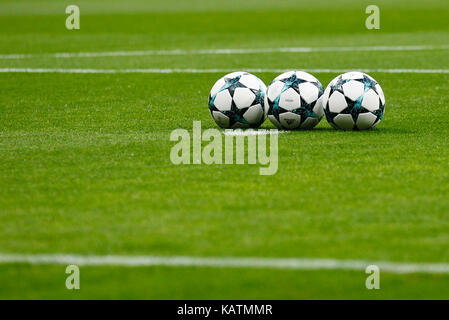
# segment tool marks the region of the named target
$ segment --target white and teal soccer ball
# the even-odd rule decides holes
[[[311,129],[316,126],[324,115],[321,100],[324,89],[319,80],[309,73],[302,71],[290,71],[282,74],[275,78],[268,87],[267,94],[269,107],[267,115],[271,122],[279,129]]]
[[[211,116],[218,125],[223,128],[258,128],[265,120],[268,107],[266,99],[266,86],[258,77],[246,72],[233,72],[222,77],[215,83],[210,92],[208,103]]]
[[[342,74],[331,81],[327,87],[323,95],[323,105],[327,121],[336,129],[347,130],[363,130],[373,128],[380,122],[383,117],[385,108],[385,98],[382,89],[375,79],[364,73],[355,71]]]

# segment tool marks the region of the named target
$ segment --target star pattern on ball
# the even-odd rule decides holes
[[[340,114],[349,114],[351,115],[354,122],[356,122],[359,114],[362,113],[369,112],[369,110],[368,110],[363,107],[362,106],[362,102],[363,96],[361,96],[355,101],[353,101],[345,97],[346,101],[348,105],[345,109],[340,112]]]
[[[317,102],[317,100],[311,103],[307,103],[302,97],[300,97],[301,105],[301,107],[297,109],[296,108],[293,112],[301,115],[302,116],[301,118],[304,122],[308,117],[317,118],[319,117],[317,115],[313,110]]]
[[[307,82],[306,80],[299,78],[296,75],[296,73],[293,73],[290,77],[279,80],[284,83],[284,86],[281,92],[283,92],[291,88],[297,92],[299,95],[299,89],[298,85],[302,83]]]
[[[250,107],[258,105],[261,107],[260,112],[264,112],[266,91],[264,87],[260,85],[258,89],[251,88],[240,82],[242,76],[249,74],[244,72],[243,74],[233,77],[224,77],[223,79],[225,83],[214,95],[209,95],[209,109],[212,116],[214,119],[214,111],[219,112],[224,115],[229,119],[228,127],[231,128],[237,124],[253,128],[257,128],[265,120],[265,116],[262,116],[259,121],[253,123],[247,120],[244,116]],[[248,106],[241,106],[239,107],[234,99],[237,88],[244,88],[254,94],[254,98]],[[227,110],[218,109],[215,103],[216,98],[218,93],[223,91],[227,91],[231,99],[230,101],[230,105]]]
[[[360,114],[370,113],[376,116],[375,124],[382,119],[384,111],[385,106],[382,102],[377,88],[375,87],[379,84],[375,80],[363,73],[363,77],[356,79],[353,78],[345,79],[340,75],[330,86],[331,90],[330,89],[329,97],[336,91],[340,92],[344,97],[347,104],[347,107],[340,112],[336,113],[331,112],[329,108],[329,99],[324,109],[325,115],[331,125],[335,126],[334,118],[340,114],[347,114],[351,115],[352,121],[356,124]],[[363,83],[363,94],[356,99],[355,101],[350,99],[344,94],[343,89],[343,85],[350,81],[355,81]],[[365,93],[369,91],[369,90],[373,90],[378,97],[379,101],[379,109],[371,111],[363,107],[362,103]],[[354,129],[357,129],[357,125],[354,124]]]
[[[337,91],[343,94],[344,94],[342,87],[343,85],[344,84],[354,79],[343,79],[342,76],[339,76],[336,81],[335,83],[331,84],[331,88],[330,95],[334,92]]]
[[[238,76],[233,78],[224,78],[225,83],[223,87],[219,91],[228,90],[232,98],[234,95],[235,89],[240,88],[245,88],[247,87],[243,84],[239,82],[241,75]]]
[[[318,99],[309,103],[305,101],[301,94],[301,91],[299,85],[302,83],[310,83],[314,85],[318,90],[318,98],[324,93],[324,89],[319,81],[312,81],[297,77],[296,72],[289,77],[277,80],[278,81],[284,83],[282,89],[278,95],[272,100],[268,97],[268,106],[269,104],[268,114],[273,116],[280,123],[280,116],[285,113],[293,113],[301,116],[298,128],[300,128],[305,121],[311,118],[322,120],[314,111]],[[288,90],[290,87],[298,94],[300,101],[299,107],[294,109],[284,109],[280,104],[280,100],[282,93]],[[284,117],[284,121],[288,124],[291,119],[285,118]]]
[[[268,112],[269,114],[273,114],[274,117],[279,120],[279,114],[280,108],[279,104],[280,96],[279,94],[274,100],[272,103],[269,99],[269,108]]]
[[[357,79],[357,81],[362,82],[364,85],[364,92],[366,92],[370,89],[374,90],[376,93],[377,94],[379,95],[376,88],[377,82],[366,75],[363,75],[363,79]]]
[[[243,117],[244,113],[246,112],[248,108],[243,108],[241,109],[237,108],[237,107],[234,101],[232,101],[231,106],[231,110],[227,111],[222,111],[222,113],[226,115],[229,119],[231,128],[237,121],[244,124],[248,124],[247,120]]]
[[[214,104],[216,95],[212,96],[213,95],[209,95],[208,102],[210,111],[218,110],[215,106]]]
[[[369,110],[365,109],[362,105],[363,95],[362,95],[355,101],[354,101],[350,99],[345,96],[346,104],[347,102],[347,107],[340,112],[338,113],[334,113],[330,111],[329,106],[329,102],[324,109],[327,118],[331,120],[333,120],[337,115],[342,114],[350,114],[354,122],[356,122],[359,114],[363,113],[370,112]]]
[[[370,112],[370,110],[366,109],[362,106],[363,94],[354,101],[345,96],[345,99],[347,103],[348,107],[340,112],[342,114],[351,114],[353,121],[356,122],[359,114],[364,113]],[[351,80],[363,83],[364,85],[364,93],[371,89],[372,89],[378,94],[375,87],[377,82],[365,75],[364,74],[362,79],[349,79]]]
[[[380,98],[380,94],[377,89],[376,86],[378,84],[375,80],[371,78],[366,75],[364,75],[362,80],[360,81],[364,83],[364,91],[365,93],[369,90],[371,89],[376,93],[379,98],[379,109],[376,110],[371,112],[373,114],[377,117],[376,122],[380,121],[383,117],[385,106],[385,105]]]
[[[379,109],[376,110],[372,112],[376,117],[376,122],[380,121],[381,120],[382,120],[384,112],[385,106],[386,105],[381,104],[380,105]]]
[[[265,92],[262,87],[259,89],[250,89],[251,91],[255,96],[255,98],[251,106],[259,104],[262,106],[264,106],[265,98]]]

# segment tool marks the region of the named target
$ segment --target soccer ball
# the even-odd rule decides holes
[[[310,74],[302,71],[290,71],[282,74],[275,78],[268,87],[267,95],[269,107],[268,110],[268,117],[273,124],[280,129],[311,129],[316,126],[324,115],[321,100],[324,89],[320,81]]]
[[[257,128],[265,121],[268,105],[266,99],[266,86],[258,77],[246,72],[234,72],[224,76],[215,83],[210,92],[208,102],[211,115],[215,122],[222,128]]]
[[[379,84],[373,78],[366,74],[361,72],[349,72],[338,76],[329,83],[323,95],[323,105],[327,121],[336,129],[349,130],[363,130],[375,127],[379,123],[383,116],[385,108],[385,99],[384,94]]]

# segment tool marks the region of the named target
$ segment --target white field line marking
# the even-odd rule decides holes
[[[61,254],[0,254],[0,264],[13,263],[23,263],[36,265],[59,264],[65,265],[74,264],[80,266],[115,266],[134,267],[155,266],[188,267],[192,266],[199,267],[242,268],[266,268],[283,269],[306,270],[319,270],[323,269],[332,270],[346,270],[363,271],[369,265],[378,265],[381,271],[400,274],[415,273],[449,274],[449,263],[401,263],[397,262],[352,260],[326,259],[298,258],[287,258],[211,257],[171,256],[131,256],[109,255],[83,255]]]
[[[148,50],[126,51],[87,52],[44,53],[40,54],[0,54],[0,59],[28,59],[38,57],[63,58],[80,58],[101,57],[124,56],[155,56],[178,55],[200,55],[241,54],[270,53],[299,53],[322,52],[343,52],[366,51],[411,51],[434,50],[442,50],[449,49],[449,45],[405,45],[403,46],[368,46],[346,47],[298,47],[276,48],[230,49],[213,49],[191,50]]]
[[[235,130],[228,129],[224,131],[221,132],[225,135],[230,136],[243,136],[262,135],[268,135],[270,134],[270,130],[264,129],[260,129],[256,130],[252,129],[242,130],[237,129]],[[276,134],[281,133],[286,133],[290,131],[281,130],[277,130]]]
[[[0,68],[0,73],[61,73],[84,74],[110,74],[133,73],[152,73],[159,74],[182,73],[227,73],[235,71],[235,69],[198,69],[184,68],[162,69],[72,69],[50,68]],[[380,68],[378,69],[361,69],[361,71],[367,72],[390,73],[411,73],[434,74],[445,74],[449,73],[449,69],[384,69]],[[319,73],[340,73],[353,71],[356,69],[312,69],[308,68],[304,69],[299,68],[301,70]],[[259,73],[257,72],[278,73],[288,71],[294,69],[267,69],[252,68],[244,70],[248,72]]]

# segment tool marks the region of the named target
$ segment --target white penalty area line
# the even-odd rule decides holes
[[[80,74],[124,74],[128,73],[133,74],[139,73],[158,74],[189,73],[193,74],[208,73],[227,73],[235,71],[235,69],[193,69],[189,68],[157,69],[81,69],[43,68],[0,68],[0,73],[57,73]],[[372,69],[360,69],[360,71],[375,73],[408,73],[431,74],[445,74],[449,73],[449,69],[389,69],[376,68]],[[308,68],[304,69],[300,68],[300,69],[308,72],[323,73],[342,73],[357,70],[355,69],[322,69],[316,68],[312,69]],[[239,68],[248,72],[257,73],[280,73],[288,71],[293,69],[274,69],[252,68],[247,69]]]
[[[44,53],[40,54],[0,54],[0,59],[29,59],[37,57],[64,58],[81,58],[104,57],[135,56],[159,56],[182,55],[218,55],[245,54],[268,53],[301,53],[324,52],[344,52],[367,51],[412,51],[435,50],[442,50],[449,49],[449,45],[403,45],[401,46],[359,46],[337,47],[296,47],[274,48],[252,48],[240,49],[236,48],[220,49],[181,50],[148,50],[126,51],[87,52]]]
[[[378,266],[381,272],[401,274],[416,273],[441,274],[449,274],[449,263],[404,263],[396,262],[328,259],[296,258],[272,258],[238,257],[204,257],[182,256],[132,256],[110,255],[84,255],[62,254],[0,254],[0,264],[22,263],[36,265],[64,265],[93,266],[111,266],[134,267],[159,266],[176,267],[206,267],[229,268],[254,268],[277,269],[304,270],[341,270],[364,271],[368,265],[374,265]]]

